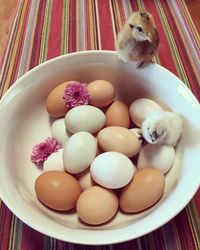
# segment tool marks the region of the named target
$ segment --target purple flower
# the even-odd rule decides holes
[[[35,145],[32,150],[31,159],[32,162],[38,166],[42,165],[52,153],[56,152],[61,148],[62,148],[61,144],[54,138],[52,138],[48,137],[45,141]]]
[[[68,84],[65,89],[63,98],[65,99],[66,106],[69,108],[73,108],[77,106],[83,105],[87,105],[89,101],[89,96],[90,98],[87,88],[87,84],[85,83],[76,82],[74,83]]]

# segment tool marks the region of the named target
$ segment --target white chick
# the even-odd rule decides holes
[[[165,111],[152,111],[147,114],[147,116],[142,124],[142,134],[143,136],[146,141],[152,144],[166,144],[170,145],[175,146],[179,140],[182,134],[183,130],[183,121],[181,117],[177,114],[171,112]]]

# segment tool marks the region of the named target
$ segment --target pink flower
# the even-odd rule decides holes
[[[66,106],[69,108],[73,108],[77,106],[83,105],[87,105],[89,101],[89,94],[87,90],[87,84],[85,83],[76,82],[74,83],[68,84],[65,89],[63,98],[65,99]]]
[[[35,145],[33,148],[31,156],[31,161],[38,166],[42,165],[52,153],[56,152],[61,148],[62,148],[61,144],[54,138],[52,138],[48,137],[46,140],[40,143]]]

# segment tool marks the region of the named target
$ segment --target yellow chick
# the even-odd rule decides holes
[[[138,68],[142,67],[145,62],[151,62],[153,57],[157,50],[159,43],[159,36],[157,30],[155,26],[155,22],[152,15],[147,12],[133,12],[126,22],[121,31],[118,35],[115,46],[119,57],[124,61],[134,61],[138,62],[137,66]]]

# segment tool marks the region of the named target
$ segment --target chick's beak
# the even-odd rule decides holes
[[[146,40],[150,42],[151,43],[152,43],[152,39],[151,39],[150,35],[146,35]]]

